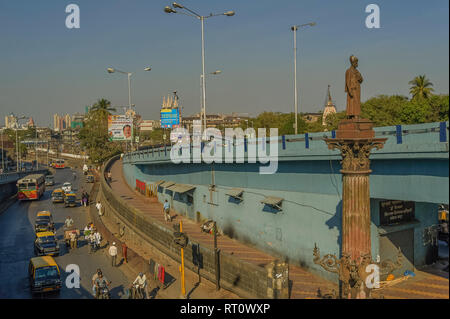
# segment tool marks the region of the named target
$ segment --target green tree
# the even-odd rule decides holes
[[[121,142],[111,142],[108,133],[108,117],[111,111],[115,111],[115,109],[111,107],[111,102],[105,99],[100,99],[90,108],[84,127],[81,128],[78,136],[82,146],[87,152],[91,161],[98,164],[102,163],[109,158],[114,155],[121,153],[123,148]]]
[[[414,99],[419,98],[425,98],[425,99],[429,98],[434,90],[432,87],[433,85],[426,77],[425,75],[420,75],[408,82],[411,86],[410,90],[410,94],[412,94],[412,98]]]

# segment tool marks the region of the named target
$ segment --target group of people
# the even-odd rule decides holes
[[[89,241],[90,247],[90,253],[94,252],[98,250],[101,244],[102,236],[94,226],[93,223],[89,223],[84,229],[84,235],[86,240]]]
[[[88,192],[87,192],[83,190],[81,197],[81,202],[82,206],[86,207],[87,206],[89,205],[89,196]]]
[[[132,299],[149,299],[150,297],[147,279],[144,273],[140,272],[132,284],[129,291],[128,297]],[[92,292],[96,299],[99,299],[100,295],[106,293],[108,298],[110,298],[109,289],[111,282],[103,275],[102,271],[99,267],[96,272],[92,278]]]

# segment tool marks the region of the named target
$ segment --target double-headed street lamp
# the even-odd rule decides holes
[[[132,108],[131,99],[131,77],[132,73],[128,72],[126,72],[113,68],[107,68],[107,72],[109,73],[113,73],[117,72],[119,73],[126,74],[128,78],[128,96],[129,106],[130,110]]]
[[[294,102],[295,118],[295,122],[294,126],[295,130],[295,134],[298,134],[298,122],[297,117],[298,111],[298,107],[297,86],[297,50],[296,35],[296,31],[300,28],[310,26],[314,26],[317,24],[314,22],[313,22],[305,24],[292,26],[291,29],[293,31],[294,37]]]
[[[206,100],[205,77],[205,63],[204,40],[204,20],[211,17],[224,15],[227,16],[231,16],[235,15],[235,11],[228,11],[224,13],[218,14],[212,14],[212,13],[207,16],[202,16],[182,5],[174,2],[172,3],[172,7],[168,6],[165,7],[164,10],[166,13],[177,13],[186,15],[191,16],[200,20],[201,22],[202,51],[202,77],[201,75],[202,83],[202,99],[203,103],[201,112],[203,113],[203,119],[204,127],[206,130]],[[175,10],[174,8],[185,10],[188,12],[179,11]]]
[[[110,67],[111,68],[107,68],[107,72],[111,74],[112,73],[118,72],[119,73],[126,74],[128,78],[128,104],[130,111],[134,105],[134,104],[131,103],[131,77],[132,73],[123,71]],[[145,66],[144,71],[150,71],[152,70],[151,67],[146,67]],[[133,125],[134,123],[134,118],[133,120]],[[134,144],[134,141],[131,142]]]

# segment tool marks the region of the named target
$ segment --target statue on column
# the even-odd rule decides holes
[[[357,57],[352,55],[350,58],[350,62],[351,64],[350,68],[346,70],[345,77],[345,92],[347,92],[347,105],[346,110],[347,118],[352,119],[352,118],[359,119],[361,111],[361,88],[360,84],[364,81],[360,73],[357,69],[358,65],[358,61]]]

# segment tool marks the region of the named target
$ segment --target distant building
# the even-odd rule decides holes
[[[143,132],[146,131],[152,131],[156,128],[160,127],[159,122],[160,121],[152,120],[141,120],[139,124],[138,125],[139,130]]]
[[[303,120],[307,123],[313,123],[319,121],[319,120],[322,115],[322,113],[303,113],[302,116]]]
[[[322,125],[325,126],[326,124],[326,118],[331,114],[336,114],[336,108],[333,102],[332,101],[330,91],[330,85],[328,85],[327,100],[324,111],[323,112]]]
[[[16,127],[17,121],[17,117],[16,117],[13,115],[7,115],[9,116],[5,116],[5,128],[7,128],[11,129]]]
[[[249,118],[249,114],[245,113],[234,113],[234,111],[231,115],[221,114],[206,114],[206,121],[207,127],[219,127],[219,126],[227,128],[228,127],[232,128],[237,127],[244,121],[247,121]],[[193,115],[182,118],[182,126],[189,130],[193,127],[193,122],[200,119],[200,113],[198,113]]]
[[[72,119],[70,127],[72,129],[79,129],[83,127],[84,125],[84,120],[85,116],[82,114],[74,114],[72,117]]]

